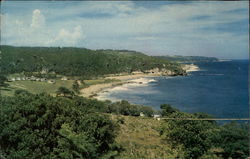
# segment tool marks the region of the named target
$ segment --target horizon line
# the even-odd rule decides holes
[[[193,55],[184,55],[176,54],[172,55],[168,54],[164,55],[160,54],[156,55],[151,55],[147,53],[140,51],[128,49],[94,49],[78,46],[40,46],[36,45],[36,46],[18,45],[1,44],[0,43],[0,47],[2,46],[19,47],[28,47],[33,48],[37,47],[44,48],[70,48],[85,49],[94,50],[96,51],[101,50],[105,50],[122,51],[129,51],[133,52],[142,53],[148,56],[168,56],[172,57],[176,56],[189,57],[189,56],[194,57],[200,57],[217,58],[219,60],[250,60],[249,56],[248,58],[223,58],[212,56]]]

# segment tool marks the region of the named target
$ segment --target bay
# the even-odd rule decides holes
[[[160,105],[165,103],[170,104],[182,111],[192,113],[199,112],[203,112],[211,114],[216,117],[221,118],[249,118],[248,79],[248,60],[233,60],[231,61],[208,62],[204,63],[195,63],[200,67],[200,71],[190,72],[188,76],[166,77],[156,77],[148,79],[149,83],[138,85],[125,85],[102,94],[106,98],[114,101],[121,100],[126,100],[132,103],[152,106],[156,109],[160,109]]]

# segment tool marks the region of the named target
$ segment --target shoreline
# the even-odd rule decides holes
[[[103,79],[112,79],[121,80],[119,81],[107,83],[104,83],[92,85],[86,88],[81,89],[80,92],[80,96],[82,96],[88,98],[94,98],[99,100],[103,100],[100,97],[100,93],[104,92],[108,90],[125,84],[134,83],[142,84],[144,82],[139,80],[137,82],[136,79],[137,79],[149,77],[158,77],[163,75],[160,73],[149,74],[141,73],[137,73],[139,74],[134,74],[111,76],[106,77]],[[191,64],[187,64],[182,67],[187,73],[195,71],[199,71],[200,69],[197,65]],[[165,77],[169,77],[171,76],[167,76]]]
[[[86,97],[89,98],[97,98],[98,94],[108,89],[114,88],[118,86],[130,83],[136,83],[131,80],[135,80],[140,78],[149,77],[158,77],[162,75],[158,74],[154,74],[156,75],[148,74],[133,74],[135,75],[130,75],[112,76],[106,77],[103,79],[112,79],[121,80],[119,81],[107,83],[98,84],[92,85],[86,88],[81,89],[80,92],[80,96]]]

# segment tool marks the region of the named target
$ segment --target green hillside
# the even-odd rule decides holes
[[[51,73],[69,76],[80,76],[85,79],[93,77],[102,76],[100,75],[119,73],[123,72],[128,73],[139,70],[143,71],[155,68],[163,69],[162,68],[169,70],[178,74],[183,74],[184,72],[179,64],[163,59],[156,58],[137,52],[133,51],[121,50],[93,50],[82,48],[62,47],[21,47],[5,46],[1,46],[2,58],[2,62],[1,67],[2,73],[7,74],[19,73],[24,72],[46,72],[46,74]]]

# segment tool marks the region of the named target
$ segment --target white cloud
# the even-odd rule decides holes
[[[6,14],[3,19],[3,15],[1,13],[1,23],[3,21],[1,29],[3,29],[3,38],[2,42],[6,44],[16,45],[37,46],[74,46],[78,44],[87,37],[83,33],[82,25],[72,25],[66,28],[62,26],[56,26],[46,25],[45,17],[41,9],[36,9],[32,11],[32,16],[26,16],[20,17],[16,15]]]
[[[244,35],[240,35],[231,30],[216,30],[215,28],[220,25],[224,26],[231,23],[236,23],[241,20],[249,19],[248,15],[234,10],[248,10],[248,2],[193,2],[182,4],[160,5],[157,7],[147,8],[129,1],[123,2],[119,1],[105,2],[93,2],[42,2],[51,5],[51,8],[40,6],[32,9],[33,14],[21,15],[20,13],[10,14],[5,17],[5,27],[2,38],[7,44],[30,45],[57,46],[78,46],[90,48],[105,48],[132,49],[141,51],[145,51],[152,54],[156,53],[163,54],[166,52],[175,52],[178,54],[207,54],[208,50],[213,50],[214,54],[223,54],[223,52],[231,53],[238,48],[242,55],[245,50],[245,44],[248,45],[248,34]],[[197,16],[199,20],[194,20]],[[204,51],[202,48],[208,48]],[[88,40],[84,40],[87,36]],[[45,16],[46,18],[46,26],[45,23]]]
[[[86,38],[86,37],[83,33],[82,27],[79,24],[78,27],[77,25],[71,33],[69,30],[63,28],[59,31],[57,35],[54,39],[50,39],[50,40],[46,42],[46,44],[51,45],[67,46],[68,45],[75,45],[77,44]]]
[[[29,25],[33,28],[40,28],[44,26],[45,24],[45,17],[44,16],[39,9],[35,9],[33,12],[31,25]]]
[[[0,33],[1,31],[4,26],[4,21],[5,23],[4,16],[4,15],[0,13]]]

